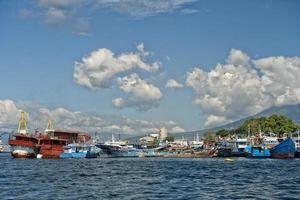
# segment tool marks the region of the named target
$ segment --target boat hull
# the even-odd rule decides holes
[[[218,149],[216,153],[216,157],[232,157],[232,152],[231,148],[221,148],[219,149]]]
[[[64,159],[69,158],[86,158],[87,154],[86,152],[76,152],[78,153],[73,152],[75,153],[62,153],[60,156],[60,158]]]
[[[37,153],[36,142],[38,141],[33,137],[21,135],[16,135],[16,137],[15,139],[11,139],[7,142],[10,146],[11,153],[12,157],[17,158],[35,158]]]
[[[265,147],[254,147],[249,145],[248,147],[247,145],[244,151],[245,151],[245,156],[249,158],[267,158],[271,157],[271,155],[270,150]]]
[[[300,149],[296,149],[295,154],[295,158],[300,158]]]
[[[36,153],[35,153],[34,149],[30,148],[30,147],[14,146],[13,145],[11,152],[12,157],[17,158],[34,158],[36,157]]]
[[[40,153],[43,159],[51,159],[60,158],[61,153],[62,155],[63,149],[63,145],[42,145],[40,149],[39,155]]]
[[[296,151],[294,142],[293,141],[291,138],[288,138],[282,141],[282,142],[275,146],[271,149],[271,157],[274,158],[284,158],[282,159],[294,158],[295,156],[295,151]]]
[[[129,148],[125,147],[116,146],[103,144],[98,144],[97,147],[101,149],[103,153],[110,157],[141,157],[154,156],[155,152],[148,149]]]

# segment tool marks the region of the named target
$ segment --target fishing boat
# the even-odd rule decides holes
[[[228,138],[224,140],[224,139],[218,142],[217,145],[214,156],[217,157],[245,157],[245,153],[244,151],[246,144],[246,143],[244,140],[244,139],[234,137],[232,138]]]
[[[97,144],[96,146],[100,148],[103,152],[109,156],[114,157],[138,157],[142,155],[144,155],[142,149],[135,148],[133,145],[113,144],[103,143],[105,144]]]
[[[194,138],[194,139],[190,144],[191,148],[194,150],[202,150],[203,149],[203,145],[204,143],[201,139],[200,141],[199,134],[198,135],[197,133],[196,138]]]
[[[10,148],[9,145],[3,143],[1,136],[0,137],[0,153],[9,153],[10,152]]]
[[[92,145],[88,144],[72,143],[73,144],[69,144],[65,146],[64,147],[64,151],[61,155],[60,153],[60,158],[96,158],[98,154],[96,150],[96,147]]]
[[[247,156],[245,154],[244,148],[245,149],[247,145],[247,139],[245,138],[235,138],[229,142],[232,143],[232,149],[231,147],[232,153],[231,151],[232,157],[243,157]]]
[[[231,157],[232,155],[232,146],[226,141],[221,141],[219,142],[218,142],[216,150],[214,156],[217,157]]]
[[[27,128],[27,126],[26,113],[22,111],[20,114],[19,124],[18,125],[18,129],[16,133],[10,135],[8,143],[10,145],[11,149],[11,155],[15,158],[35,158],[37,154],[38,150],[37,145],[38,141],[37,134],[29,134]]]
[[[112,133],[112,139],[109,141],[102,143],[96,144],[97,147],[101,149],[104,154],[109,157],[150,157],[158,155],[156,153],[158,150],[143,148],[140,146],[131,145],[124,141],[117,140],[116,141],[114,136]]]
[[[60,155],[63,151],[63,145],[64,147],[67,143],[67,140],[63,139],[53,138],[45,136],[39,138],[38,145],[39,153],[37,154],[37,158],[48,158],[46,159],[53,158],[59,158]]]
[[[295,144],[295,158],[300,158],[300,138],[299,129],[296,137],[295,135],[293,138],[292,138]]]
[[[270,132],[269,134],[264,134],[263,137],[263,141],[265,145],[265,147],[266,145],[268,149],[270,149],[279,144],[278,138],[275,133]]]
[[[245,149],[245,151],[246,157],[251,158],[269,158],[271,156],[270,151],[267,147],[263,146],[257,146],[247,145]]]
[[[48,122],[47,126],[43,134],[42,133],[38,139],[38,153],[37,158],[60,158],[60,156],[64,151],[64,147],[70,143],[74,143],[85,142],[85,141],[90,139],[90,135],[84,134],[74,131],[58,130],[54,129],[53,124],[51,119],[49,119]]]
[[[259,135],[249,137],[249,142],[245,148],[244,150],[245,152],[246,157],[251,158],[268,158],[271,156],[270,149],[264,144],[264,140],[261,133],[257,134]]]
[[[247,143],[247,138],[236,138],[236,140],[234,141],[236,144],[237,149],[238,147],[238,151],[243,152],[244,152],[245,147],[246,149]]]
[[[294,158],[295,156],[295,144],[293,140],[289,137],[285,139],[271,149],[271,157],[274,158]]]

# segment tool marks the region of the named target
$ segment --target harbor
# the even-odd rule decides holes
[[[200,200],[254,200],[300,199],[300,74],[300,0],[263,0],[245,1],[229,0],[225,1],[205,0],[18,0],[0,1],[0,200]]]
[[[139,137],[134,140],[124,140],[116,139],[113,133],[109,141],[101,141],[98,137],[93,138],[90,134],[77,131],[62,130],[54,128],[53,122],[49,119],[45,130],[41,132],[37,130],[31,133],[27,130],[27,124],[26,113],[22,111],[19,118],[18,129],[14,132],[10,133],[8,142],[10,149],[6,146],[6,153],[8,150],[13,158],[61,159],[98,158],[96,157],[111,158],[118,158],[127,157],[136,158],[143,157],[180,158],[225,158],[236,157],[255,158],[290,159],[299,158],[300,146],[300,136],[299,131],[296,133],[286,133],[278,135],[272,132],[264,133],[259,126],[257,131],[251,133],[250,126],[246,137],[242,137],[236,134],[223,134],[225,130],[221,130],[212,137],[212,133],[202,137],[195,135],[193,140],[189,140],[184,138],[178,139],[168,133],[167,128],[161,128],[159,133],[154,133]],[[278,118],[283,117],[274,115],[269,118]],[[4,149],[3,143],[0,149]],[[252,119],[256,121],[261,119]]]

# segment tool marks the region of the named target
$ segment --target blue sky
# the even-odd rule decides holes
[[[158,120],[173,121],[186,130],[194,130],[204,128],[208,116],[212,115],[223,119],[219,123],[232,121],[253,113],[246,110],[229,113],[225,112],[219,113],[205,107],[213,106],[193,102],[200,95],[203,103],[203,92],[199,91],[190,85],[186,84],[187,74],[197,67],[205,72],[213,71],[217,63],[225,64],[231,49],[239,50],[253,60],[272,57],[298,58],[300,50],[300,2],[295,0],[287,1],[256,0],[252,1],[214,1],[194,0],[164,1],[170,6],[152,6],[158,1],[149,1],[149,5],[142,3],[132,3],[125,6],[121,4],[106,4],[101,1],[88,1],[71,3],[67,0],[65,5],[58,5],[55,0],[43,0],[39,1],[0,1],[0,70],[0,100],[10,99],[16,103],[22,101],[35,102],[46,106],[51,109],[62,107],[73,111],[90,112],[108,115],[126,116],[130,118],[154,121]],[[117,55],[130,52],[136,52],[136,46],[143,43],[145,50],[152,55],[145,57],[145,63],[161,62],[160,69],[153,73],[137,68],[117,74],[110,88],[101,88],[91,89],[78,84],[73,78],[75,60],[82,63],[82,58],[99,49],[105,48]],[[139,111],[133,106],[126,106],[122,108],[115,108],[112,103],[113,99],[126,96],[127,93],[121,90],[116,79],[136,73],[143,80],[159,89],[162,95],[153,106],[145,111]],[[165,84],[170,79],[174,79],[184,86],[179,89],[166,88]],[[277,105],[279,100],[274,100],[273,104],[263,103],[255,107],[254,111],[259,111],[270,106]],[[51,10],[61,11],[66,16],[50,16],[45,13]],[[288,98],[281,104],[300,103],[294,99]],[[286,95],[270,89],[275,96]],[[209,89],[202,89],[210,96],[213,92]],[[82,20],[78,28],[74,28],[78,20]],[[299,85],[291,85],[292,88],[297,89]],[[221,97],[214,93],[213,98]],[[297,59],[293,64],[298,67]],[[255,70],[260,67],[252,66]],[[51,17],[58,17],[54,19],[47,19]],[[266,75],[270,73],[261,72]],[[260,68],[257,73],[261,73]]]

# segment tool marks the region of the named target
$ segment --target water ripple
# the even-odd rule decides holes
[[[7,154],[0,154],[1,169],[0,174],[0,199],[167,199],[281,199],[300,199],[300,159],[290,160],[278,160],[266,159],[260,160],[239,158],[232,162],[226,162],[222,159],[200,159],[124,158],[115,159],[109,158],[87,159],[48,160],[26,159],[13,159]]]

